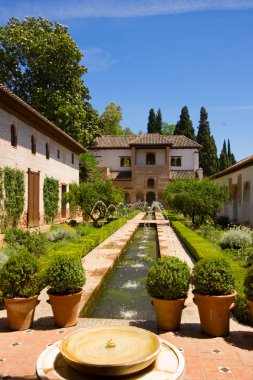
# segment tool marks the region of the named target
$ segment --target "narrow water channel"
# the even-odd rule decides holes
[[[100,294],[96,299],[94,303],[85,315],[85,317],[94,318],[123,319],[146,320],[155,320],[155,314],[151,302],[150,296],[148,295],[145,287],[147,274],[148,270],[157,258],[157,234],[156,227],[142,225],[137,230],[133,236],[131,241],[125,249],[115,267],[115,268],[102,288]]]

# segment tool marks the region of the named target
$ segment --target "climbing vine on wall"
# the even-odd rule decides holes
[[[23,171],[8,167],[3,168],[3,176],[4,194],[3,191],[3,186],[2,186],[1,194],[4,199],[4,208],[6,216],[6,220],[7,224],[9,224],[13,226],[17,225],[19,221],[24,208],[24,200],[25,200],[24,196],[25,192],[24,175]]]
[[[57,214],[58,210],[59,200],[59,184],[58,180],[57,180],[52,177],[46,177],[44,181],[43,188],[43,192],[44,210],[45,220],[48,222],[52,222],[55,218]]]

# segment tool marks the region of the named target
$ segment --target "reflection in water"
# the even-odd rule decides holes
[[[114,270],[107,282],[103,287],[100,295],[95,301],[92,309],[88,310],[85,317],[96,318],[117,318],[132,319],[155,320],[155,314],[145,287],[147,274],[148,270],[155,260],[157,255],[157,237],[156,228],[152,226],[150,227],[139,227],[133,237],[131,242],[125,250]]]

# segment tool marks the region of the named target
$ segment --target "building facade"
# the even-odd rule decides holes
[[[22,223],[31,226],[44,224],[43,185],[45,177],[52,177],[58,181],[59,185],[59,209],[58,220],[64,220],[68,215],[68,208],[62,201],[63,194],[68,191],[70,182],[79,182],[79,154],[85,151],[83,147],[65,133],[22,100],[0,84],[0,168],[9,167],[18,169],[23,171],[25,176],[25,199],[24,212],[22,218]]]
[[[105,177],[112,179],[116,185],[122,188],[125,193],[125,203],[134,203],[140,201],[147,201],[150,205],[154,200],[164,203],[163,192],[166,184],[170,181],[179,178],[202,178],[202,171],[199,167],[199,149],[202,147],[197,143],[184,136],[165,136],[158,134],[148,133],[135,136],[103,136],[96,139],[90,150],[95,154],[98,164]]]
[[[220,214],[228,217],[230,222],[233,223],[247,225],[253,227],[253,155],[240,161],[234,165],[210,177],[212,179],[219,183],[227,186],[229,194],[229,200]]]

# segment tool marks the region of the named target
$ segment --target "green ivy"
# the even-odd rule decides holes
[[[7,219],[7,223],[13,226],[17,225],[19,221],[24,208],[24,196],[25,192],[24,175],[23,171],[15,169],[8,167],[3,168],[4,180],[4,207],[6,214]]]
[[[58,180],[57,180],[52,177],[46,177],[44,181],[43,190],[44,212],[45,216],[45,220],[48,222],[52,222],[55,218],[57,214],[58,210],[59,198],[59,184]]]

